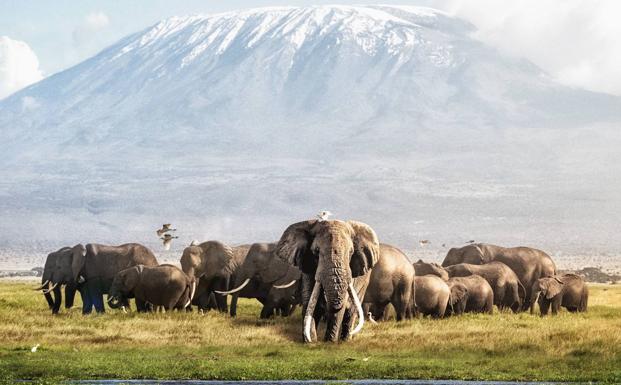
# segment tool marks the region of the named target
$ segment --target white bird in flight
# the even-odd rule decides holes
[[[325,221],[329,219],[329,217],[333,215],[330,211],[323,210],[325,211],[321,211],[317,216],[317,218],[321,221]]]
[[[176,231],[176,229],[172,229],[171,226],[171,224],[163,224],[161,229],[158,229],[156,232],[158,236],[162,236],[164,234],[168,232],[172,232]]]

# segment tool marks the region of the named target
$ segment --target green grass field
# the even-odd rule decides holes
[[[365,324],[364,330],[351,341],[339,344],[321,343],[306,345],[300,343],[301,317],[299,309],[291,319],[258,320],[259,303],[243,299],[237,320],[213,312],[203,316],[196,313],[128,314],[112,311],[102,315],[81,316],[80,305],[53,317],[42,295],[31,290],[33,283],[0,281],[0,379],[6,382],[16,379],[32,379],[43,382],[54,382],[64,379],[132,378],[185,379],[347,379],[380,378],[576,381],[621,382],[621,286],[601,285],[591,286],[590,309],[586,314],[563,313],[556,317],[542,318],[525,314],[497,313],[493,315],[468,315],[440,320],[420,319],[398,323],[390,321],[377,325]],[[36,354],[30,351],[35,344],[41,344]]]

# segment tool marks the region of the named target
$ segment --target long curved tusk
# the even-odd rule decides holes
[[[189,300],[187,302],[184,306],[183,308],[185,309],[186,308],[191,304],[194,293],[195,287],[195,280],[192,284],[192,287]]]
[[[190,302],[192,300],[195,294],[196,284],[196,280],[194,280],[192,286],[190,298]]]
[[[40,287],[36,288],[32,289],[36,291],[37,291],[41,290],[48,285],[49,281],[50,280],[47,280],[43,283],[42,283]]]
[[[295,279],[290,282],[286,284],[282,285],[273,285],[274,288],[279,289],[283,289],[288,288],[295,284],[295,283],[297,280]]]
[[[109,296],[107,301],[108,303],[112,302],[115,298],[114,296]]]
[[[311,326],[313,321],[313,316],[315,308],[320,292],[321,287],[320,282],[316,281],[308,304],[304,318],[304,327],[303,329],[304,341],[308,343],[312,342],[311,330]]]
[[[127,314],[128,313],[125,306],[122,306],[121,308],[123,312],[123,313]]]
[[[349,292],[352,299],[357,309],[358,315],[358,322],[356,326],[351,332],[350,334],[353,335],[359,332],[362,328],[364,324],[364,313],[359,299],[355,290],[353,286],[353,283],[350,283],[348,287]]]
[[[43,292],[47,294],[48,293],[54,289],[58,284],[59,283],[54,283],[54,285],[43,291]]]
[[[250,282],[250,278],[246,278],[246,280],[238,287],[234,289],[227,291],[219,291],[215,290],[214,292],[221,295],[227,295],[235,293],[241,290]]]

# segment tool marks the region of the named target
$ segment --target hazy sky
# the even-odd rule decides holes
[[[235,9],[279,5],[358,4],[365,1],[278,0],[256,1],[244,0],[210,1],[188,0],[165,1],[161,0],[80,0],[40,1],[30,0],[0,0],[0,38],[0,64],[0,99],[14,91],[41,78],[62,70],[87,58],[124,36],[147,27],[168,16],[218,12]],[[387,3],[431,6],[467,19],[479,28],[476,37],[510,54],[525,57],[538,65],[565,84],[621,95],[621,21],[621,0],[521,0],[517,2],[490,0],[435,0],[401,1],[395,0]]]

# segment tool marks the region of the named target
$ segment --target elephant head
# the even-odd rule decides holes
[[[81,254],[84,247],[80,244],[73,247],[64,247],[48,255],[46,261],[43,273],[41,286],[34,290],[42,290],[50,307],[54,313],[58,312],[62,300],[61,291],[61,286],[65,285],[65,307],[70,309],[73,305],[74,299],[77,286],[73,278],[72,269],[73,260],[77,254]],[[55,298],[53,301],[50,293],[54,292]]]
[[[72,254],[72,262],[71,266],[72,276],[73,281],[80,284],[82,280],[80,274],[82,271],[86,262],[87,252],[95,253],[94,245],[88,244],[84,246],[80,244],[75,246]]]
[[[234,253],[233,249],[229,246],[223,243],[216,241],[208,241],[197,245],[192,245],[184,249],[180,262],[182,267],[183,272],[189,276],[197,279],[203,277],[208,280],[216,276],[223,274],[232,274],[235,268]]]
[[[533,290],[533,296],[537,296],[541,294],[548,300],[553,298],[559,294],[562,291],[564,283],[563,281],[556,277],[545,277],[537,280],[534,285]]]
[[[128,303],[128,298],[133,297],[133,293],[140,280],[141,275],[144,267],[143,265],[137,265],[132,267],[122,270],[116,274],[111,285],[108,298],[108,303],[111,308],[115,309],[122,308],[125,312],[125,307]]]
[[[491,256],[487,249],[486,245],[482,244],[473,244],[458,248],[451,248],[448,252],[441,266],[445,267],[462,263],[476,264],[478,265],[486,263],[491,261]]]
[[[448,304],[448,309],[451,314],[461,314],[465,311],[465,307],[468,299],[468,290],[466,286],[460,283],[453,283],[450,287],[450,292]]]
[[[377,263],[379,256],[379,241],[374,231],[366,224],[354,221],[322,220],[310,220],[292,224],[286,229],[277,245],[276,252],[280,258],[297,267],[307,276],[314,277],[314,287],[308,303],[305,319],[304,331],[305,339],[310,342],[310,325],[314,309],[322,289],[324,293],[328,312],[334,314],[340,311],[348,302],[348,295],[359,310],[359,323],[353,334],[361,328],[364,319],[359,299],[353,286],[353,278],[365,275]]]
[[[414,263],[415,272],[417,276],[434,275],[439,277],[446,281],[449,279],[449,275],[445,269],[441,266],[436,263],[427,263],[419,259],[418,261]]]

